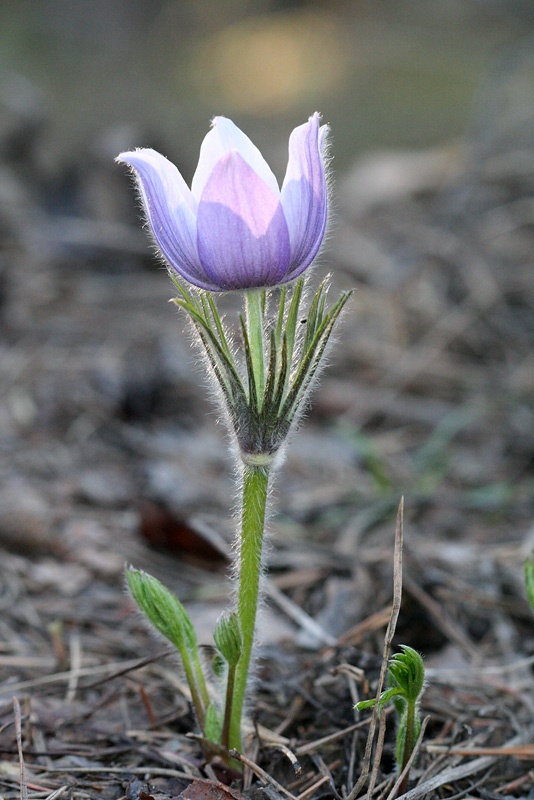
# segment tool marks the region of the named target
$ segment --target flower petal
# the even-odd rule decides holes
[[[230,120],[224,117],[215,117],[212,128],[205,137],[201,146],[199,161],[192,183],[192,192],[195,198],[199,200],[215,166],[224,155],[232,151],[237,151],[244,160],[271,189],[278,194],[280,192],[277,180],[272,171],[259,150],[245,134]]]
[[[291,244],[291,268],[287,277],[287,281],[302,273],[317,254],[323,238],[327,220],[327,190],[322,149],[328,126],[319,127],[319,114],[315,113],[305,124],[298,127],[292,132],[289,142],[289,161],[281,192],[281,201],[288,226]]]
[[[196,243],[196,221],[195,216],[196,202],[176,166],[152,149],[139,149],[134,151],[122,153],[115,159],[121,163],[126,163],[135,171],[138,184],[149,224],[155,240],[164,257],[177,272],[193,284],[206,289],[216,289],[207,277],[200,264]]]
[[[264,182],[239,153],[230,152],[223,156],[212,171],[199,202],[197,219],[198,251],[201,263],[209,279],[224,289],[244,288],[275,285],[283,280],[290,264],[290,246],[288,230],[278,194]]]

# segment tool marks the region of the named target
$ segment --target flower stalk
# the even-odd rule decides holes
[[[260,584],[263,542],[269,479],[269,467],[249,466],[245,464],[243,468],[242,512],[239,560],[239,582],[237,612],[243,637],[242,653],[237,665],[229,736],[230,748],[241,749],[241,721],[253,646]]]
[[[235,664],[228,667],[228,669],[225,698],[224,715],[221,738],[221,745],[227,750],[232,749],[230,745],[230,730],[234,699],[234,692],[236,668]]]

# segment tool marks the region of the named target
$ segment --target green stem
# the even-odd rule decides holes
[[[404,770],[412,754],[415,743],[414,739],[415,729],[416,703],[408,700],[406,710],[406,719],[405,738],[402,762],[400,769],[401,773]],[[409,771],[405,776],[398,790],[398,797],[402,796],[407,790],[409,778]]]
[[[224,718],[222,730],[221,741],[222,745],[227,751],[229,748],[230,722],[233,702],[234,690],[236,667],[233,665],[229,665],[228,670],[226,693]]]
[[[243,468],[243,486],[240,553],[239,558],[239,573],[238,614],[243,640],[241,655],[236,671],[230,728],[229,743],[230,749],[241,750],[241,720],[253,644],[258,600],[264,527],[269,478],[269,468],[265,466],[251,466],[245,464]]]
[[[192,660],[192,668],[196,684],[198,688],[204,709],[207,710],[210,703],[210,700],[198,652],[195,648],[195,652],[191,654]]]
[[[192,700],[194,706],[201,731],[204,732],[205,712],[206,708],[200,695],[195,676],[187,651],[183,647],[180,651],[184,668],[186,679],[190,689]]]
[[[250,290],[246,292],[246,315],[248,335],[249,339],[256,393],[258,400],[258,407],[261,408],[265,384],[263,343],[263,324],[262,295],[260,291],[256,290]]]

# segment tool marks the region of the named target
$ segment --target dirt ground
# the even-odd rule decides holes
[[[392,648],[406,643],[423,653],[428,674],[421,715],[429,718],[406,797],[531,797],[534,785],[534,617],[525,597],[522,565],[534,546],[534,268],[534,141],[528,129],[510,128],[428,150],[376,153],[340,175],[336,188],[336,218],[327,248],[309,281],[332,272],[331,298],[342,288],[357,288],[313,401],[273,486],[256,694],[250,705],[249,760],[243,791],[249,798],[290,796],[296,798],[347,797],[361,773],[371,714],[354,712],[354,703],[375,691],[393,595],[393,555],[397,506],[404,495],[403,599]],[[149,633],[123,591],[124,563],[144,568],[165,582],[188,608],[208,654],[214,621],[227,604],[236,497],[229,444],[180,314],[168,303],[173,288],[147,247],[124,170],[114,166],[106,150],[43,168],[39,126],[15,116],[2,130],[0,178],[0,351],[3,401],[0,407],[0,798],[136,799],[177,797],[193,779],[225,780],[228,776],[202,760],[187,691],[172,653]],[[390,798],[395,780],[393,714],[388,714],[382,757],[361,796]],[[236,296],[222,298],[230,320],[238,308]],[[21,787],[18,730],[25,766]]]

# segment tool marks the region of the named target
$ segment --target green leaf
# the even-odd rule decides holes
[[[372,699],[358,702],[355,706],[356,711],[361,711],[370,708],[374,707],[376,703],[376,698]]]
[[[378,700],[378,704],[381,709],[391,698],[392,700],[397,694],[398,696],[400,690],[396,687],[392,687],[383,692]],[[359,711],[373,707],[376,703],[378,699],[374,698],[367,701],[362,701],[356,704],[355,708]]]
[[[408,702],[416,703],[423,688],[425,679],[424,664],[423,660],[419,653],[412,648],[406,645],[401,645],[403,653],[398,653],[393,657],[389,666],[389,673],[395,679],[397,686],[402,690],[401,694],[405,697]]]

